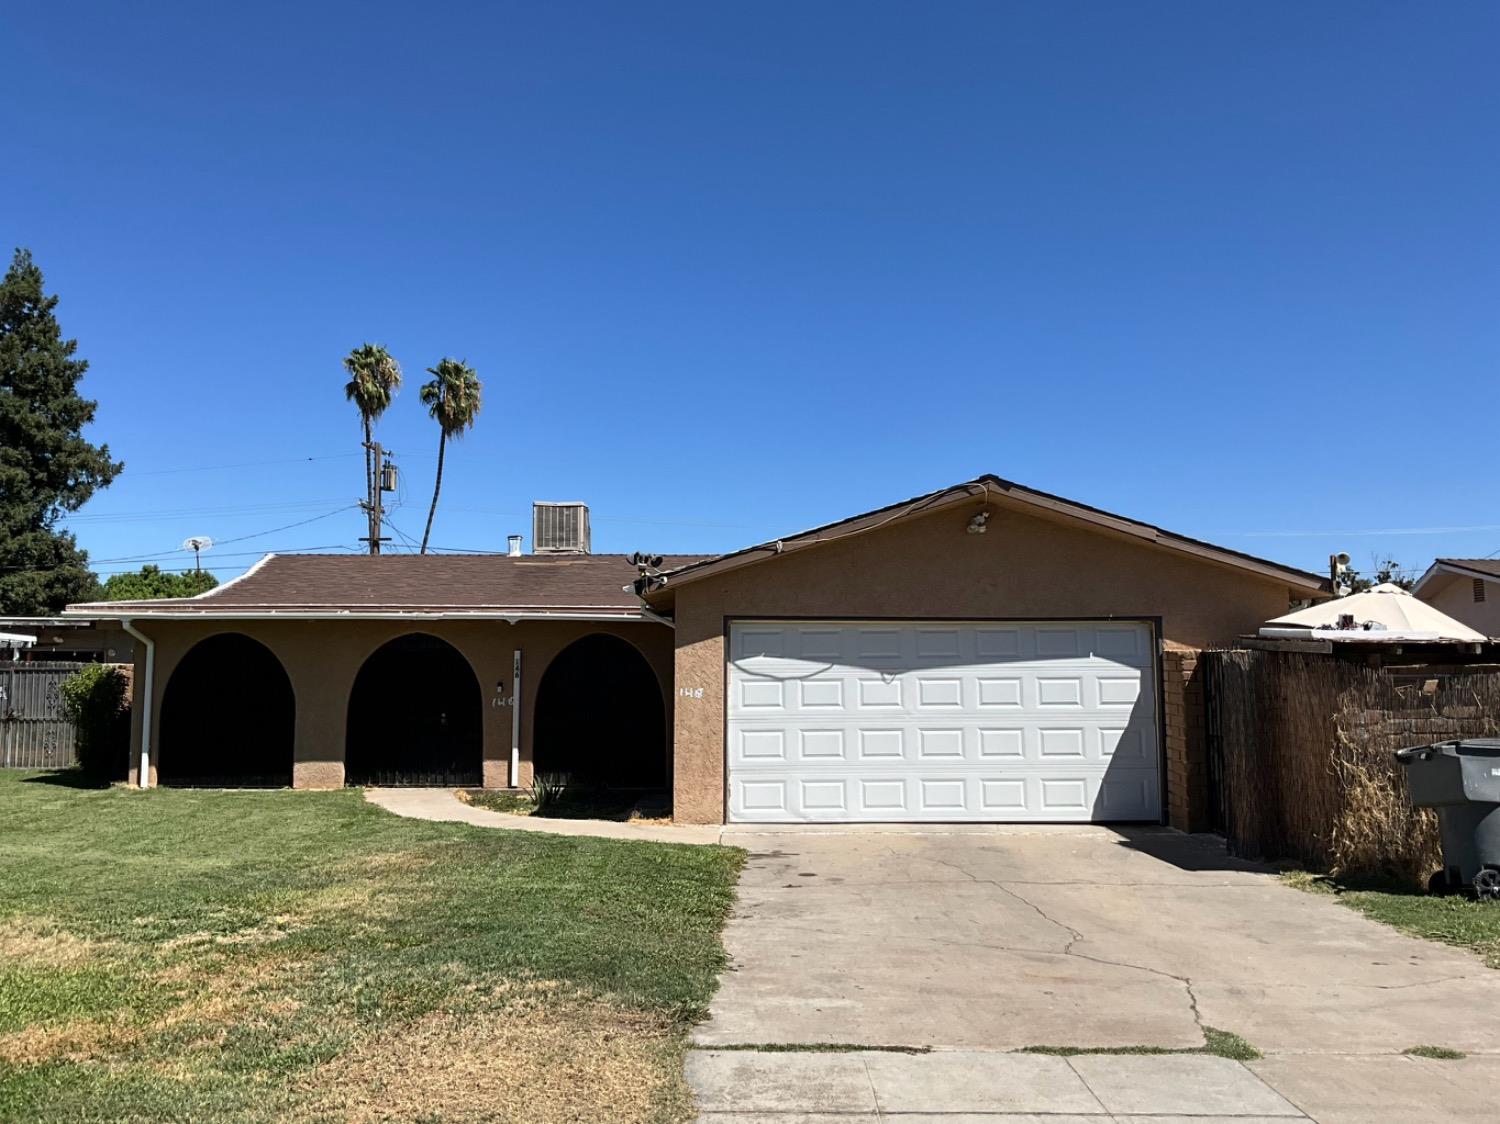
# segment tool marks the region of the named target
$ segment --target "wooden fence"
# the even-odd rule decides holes
[[[1220,823],[1234,853],[1261,858],[1292,859],[1347,877],[1394,877],[1420,886],[1441,863],[1435,816],[1411,806],[1403,770],[1391,757],[1397,748],[1462,737],[1500,736],[1500,671],[1444,667],[1373,667],[1327,656],[1253,650],[1205,652],[1204,665],[1211,776],[1217,787]]]
[[[77,765],[74,728],[62,709],[61,683],[85,664],[68,662],[0,662],[0,767],[19,768],[61,768]]]

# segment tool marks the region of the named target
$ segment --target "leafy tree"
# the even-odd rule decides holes
[[[420,399],[440,426],[440,439],[434,493],[419,552],[426,553],[441,487],[446,443],[450,437],[458,438],[473,426],[481,407],[482,385],[475,371],[464,362],[444,358],[433,368],[427,370],[434,378],[420,389]]]
[[[54,313],[59,298],[44,294],[44,277],[27,250],[18,250],[0,285],[0,614],[39,615],[55,612],[71,601],[84,600],[95,586],[85,552],[78,548],[75,537],[57,526],[62,515],[78,510],[98,488],[107,486],[124,466],[112,460],[107,445],[92,445],[81,432],[93,420],[97,403],[80,397],[78,387],[88,362],[73,358],[77,341],[64,339]]]
[[[219,580],[211,572],[194,570],[180,573],[164,572],[157,565],[147,564],[140,571],[112,574],[101,586],[95,599],[103,601],[133,601],[196,596],[218,586]]]
[[[1377,553],[1372,555],[1372,577],[1364,577],[1359,571],[1349,570],[1347,580],[1351,593],[1363,592],[1381,584],[1393,584],[1403,589],[1409,590],[1414,587],[1416,579],[1395,560]]]
[[[401,367],[384,347],[376,344],[365,343],[350,352],[342,362],[350,380],[345,385],[346,399],[355,403],[361,418],[364,436],[366,500],[372,510],[375,503],[379,465],[374,464],[371,447],[374,424],[389,406],[402,381]],[[371,534],[375,531],[372,521]]]

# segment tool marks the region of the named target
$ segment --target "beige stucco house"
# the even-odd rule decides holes
[[[1197,652],[1235,639],[1299,600],[1327,595],[1325,579],[988,476],[725,555],[647,560],[585,554],[502,556],[269,556],[243,577],[195,599],[72,606],[70,613],[117,619],[137,638],[132,779],[135,783],[412,784],[527,786],[535,772],[562,772],[616,786],[670,789],[675,817],[684,822],[1139,821],[1199,827],[1207,798]]]
[[[1473,559],[1438,558],[1411,590],[1416,596],[1451,617],[1492,638],[1500,638],[1500,559],[1490,558]]]

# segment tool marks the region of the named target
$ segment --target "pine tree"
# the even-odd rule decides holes
[[[77,341],[63,339],[54,311],[59,298],[44,294],[42,273],[26,250],[17,250],[0,286],[0,615],[40,615],[58,611],[69,602],[88,598],[96,582],[73,535],[56,526],[64,514],[78,510],[98,488],[107,486],[124,466],[111,460],[107,445],[94,446],[82,436],[82,429],[92,421],[97,404],[78,395],[78,384],[88,364],[73,357]]]

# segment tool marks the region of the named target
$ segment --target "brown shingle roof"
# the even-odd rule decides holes
[[[640,599],[624,588],[638,576],[637,568],[623,555],[529,555],[525,556],[272,554],[244,575],[200,597],[137,602],[93,603],[68,607],[73,611],[126,615],[134,609],[142,615],[165,613],[237,613],[267,611],[394,612],[601,611],[637,615]],[[699,556],[672,556],[663,560],[663,568],[689,564]]]
[[[1494,558],[1478,558],[1474,559],[1458,558],[1439,558],[1435,561],[1440,564],[1462,568],[1477,573],[1490,575],[1500,578],[1500,559]]]

